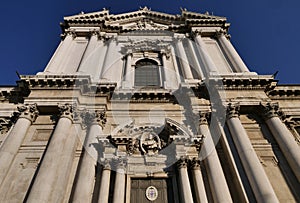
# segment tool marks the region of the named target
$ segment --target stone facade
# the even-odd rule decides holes
[[[0,88],[0,145],[0,202],[112,202],[116,203],[167,202],[225,202],[300,202],[300,176],[300,85],[278,85],[274,75],[260,75],[250,71],[232,45],[228,33],[229,24],[226,18],[182,10],[179,16],[153,11],[145,7],[133,12],[113,15],[108,10],[65,17],[62,26],[61,42],[44,71],[33,75],[22,75],[16,86]]]

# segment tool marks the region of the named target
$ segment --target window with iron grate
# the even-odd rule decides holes
[[[159,69],[157,62],[153,60],[149,59],[142,59],[138,61],[137,60],[135,67],[135,86],[143,86],[143,87],[147,86],[154,87],[158,87],[160,86]]]

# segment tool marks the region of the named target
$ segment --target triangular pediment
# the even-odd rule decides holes
[[[102,11],[90,13],[81,13],[77,15],[66,17],[64,19],[66,25],[73,26],[82,26],[93,25],[95,26],[100,25],[105,32],[110,30],[128,32],[126,31],[143,30],[179,30],[187,27],[194,26],[208,25],[211,26],[220,26],[225,25],[226,21],[225,17],[214,16],[207,13],[203,14],[194,12],[187,11],[186,9],[181,9],[181,15],[177,14],[176,15],[159,12],[150,10],[146,6],[136,11],[119,14],[114,15],[109,13],[109,11],[105,9]]]

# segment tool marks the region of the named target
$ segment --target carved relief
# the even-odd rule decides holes
[[[148,131],[142,133],[140,143],[141,150],[146,154],[151,155],[157,154],[159,150],[161,150],[162,149],[161,144],[160,138],[159,137],[155,132],[150,130],[151,131],[146,130]]]
[[[138,30],[167,30],[169,27],[166,25],[161,24],[153,22],[151,19],[143,18],[136,22],[132,25],[129,25],[123,26],[123,29]]]
[[[115,135],[114,135],[109,139],[116,145],[126,145],[126,149],[128,154],[134,154],[138,152],[142,153],[143,154],[151,155],[158,154],[159,150],[163,149],[162,148],[162,142],[164,143],[159,136],[155,131],[155,127],[148,127],[150,126],[142,127],[134,127],[134,122],[131,122],[131,123],[127,125],[123,128],[118,131]]]
[[[153,51],[158,51],[162,50],[166,53],[169,54],[170,52],[170,42],[162,41],[164,40],[154,39],[156,40],[150,39],[145,39],[141,40],[129,40],[129,44],[128,41],[123,45],[122,50],[123,53],[134,52]],[[128,51],[129,50],[131,51]]]

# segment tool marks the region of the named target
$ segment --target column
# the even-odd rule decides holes
[[[180,196],[182,200],[180,200],[184,203],[193,203],[193,199],[191,189],[190,183],[187,170],[187,160],[183,158],[182,158],[178,161],[177,166],[178,166],[179,178],[179,182]]]
[[[76,185],[75,187],[73,201],[76,202],[91,202],[95,179],[95,175],[96,171],[95,171],[97,163],[98,155],[97,151],[94,146],[97,141],[97,136],[102,135],[102,129],[104,124],[106,120],[104,111],[96,111],[94,112],[84,112],[82,116],[83,122],[89,126],[89,130],[84,142],[82,160],[80,161],[80,165],[78,169]]]
[[[59,185],[56,183],[58,178],[60,178],[59,171],[64,170],[60,165],[61,161],[68,161],[68,158],[64,154],[66,150],[63,148],[67,147],[66,145],[68,136],[74,136],[70,134],[72,124],[73,116],[73,107],[69,103],[64,105],[59,105],[59,110],[61,114],[54,131],[49,144],[45,152],[45,154],[37,174],[35,178],[27,200],[29,202],[38,202],[42,203],[47,202],[60,202],[58,201],[51,201],[51,195],[59,195],[54,192]],[[67,188],[64,188],[60,193],[64,194],[63,191]],[[62,159],[66,157],[66,160]]]
[[[183,46],[182,39],[178,39],[177,42],[177,48],[179,56],[180,61],[182,66],[185,77],[185,79],[193,79],[193,77],[190,66],[189,67],[189,62],[188,60]]]
[[[197,158],[193,158],[191,161],[191,169],[193,180],[193,182],[195,190],[196,201],[194,202],[203,203],[208,203],[208,202],[207,198],[204,184],[202,176],[200,164],[200,160]]]
[[[23,142],[24,139],[30,126],[36,119],[38,115],[37,105],[36,104],[32,104],[32,105],[27,104],[17,108],[20,114],[19,118],[13,128],[9,133],[6,138],[2,144],[0,148],[0,185],[1,185],[5,178],[15,157],[17,154],[20,147]]]
[[[279,109],[278,104],[273,104],[269,103],[265,105],[265,121],[273,136],[278,144],[286,159],[295,175],[299,182],[300,182],[300,147],[295,140],[292,133],[289,130],[286,126],[280,119],[278,116],[278,111]]]
[[[193,42],[190,40],[188,40],[189,48],[191,54],[193,59],[194,63],[192,67],[193,68],[195,69],[199,76],[199,79],[203,79],[204,77],[201,66],[200,65],[199,61],[194,49]]]
[[[115,183],[114,188],[113,199],[113,203],[124,203],[125,201],[125,186],[126,180],[125,173],[125,169],[123,161],[120,161],[118,164],[116,172]]]
[[[249,72],[249,71],[245,64],[242,60],[238,53],[237,53],[235,49],[229,40],[228,40],[223,32],[219,32],[218,34],[217,32],[217,38],[220,44],[224,50],[227,56],[230,60],[230,61],[233,65],[236,72]]]
[[[194,39],[197,45],[197,48],[205,66],[206,70],[206,74],[209,75],[212,73],[210,72],[218,73],[218,71],[210,56],[209,55],[207,49],[206,51],[206,46],[200,34],[201,33],[195,32],[192,34],[194,35]]]
[[[125,88],[127,88],[131,89],[133,87],[134,81],[134,70],[132,68],[132,53],[128,53],[126,59],[125,77]]]
[[[199,134],[204,135],[205,137],[204,143],[202,147],[203,151],[201,149],[200,159],[201,157],[204,161],[207,173],[208,173],[209,184],[211,189],[214,202],[227,203],[232,202],[231,196],[223,171],[219,158],[216,151],[214,142],[211,135],[208,124],[207,119],[208,114],[203,112],[200,112],[199,130]]]
[[[227,111],[227,124],[236,147],[241,161],[246,174],[257,201],[259,203],[274,203],[279,202],[274,191],[270,182],[263,168],[251,143],[249,138],[238,117],[239,107],[238,105],[229,104]]]
[[[109,196],[110,182],[111,168],[110,164],[107,159],[103,165],[101,177],[100,190],[99,194],[98,203],[108,203]]]

